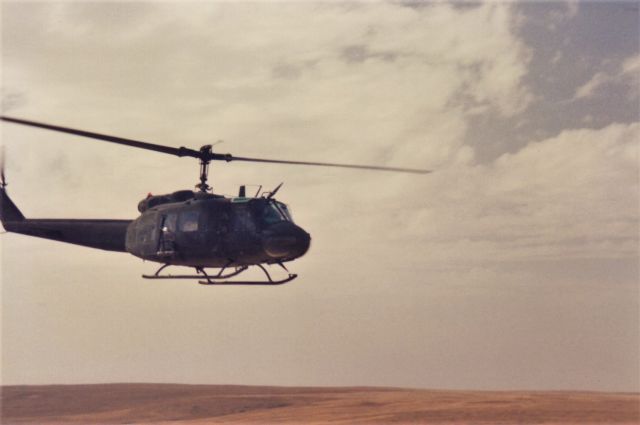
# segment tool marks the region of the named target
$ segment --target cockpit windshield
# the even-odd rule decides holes
[[[268,202],[265,206],[263,210],[262,217],[263,221],[267,224],[273,224],[282,221],[287,221],[284,215],[277,207],[273,202]]]
[[[283,203],[278,201],[275,201],[280,211],[283,213],[287,220],[293,222],[293,219],[290,211],[286,204]]]
[[[282,221],[293,221],[291,217],[290,213],[286,205],[280,202],[276,201],[269,201],[265,206],[262,213],[262,217],[263,221],[267,224],[273,224]]]

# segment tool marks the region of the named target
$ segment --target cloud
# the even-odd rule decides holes
[[[637,78],[640,71],[640,54],[626,58],[622,65],[622,75],[632,75]]]
[[[598,72],[586,83],[581,86],[577,89],[575,94],[574,99],[579,99],[593,96],[596,90],[603,85],[612,80],[610,76],[601,72]]]
[[[595,96],[602,92],[610,84],[621,84],[628,85],[631,96],[637,96],[639,83],[638,76],[640,73],[640,55],[636,54],[623,60],[614,72],[598,72],[592,76],[590,80],[578,87],[574,95],[573,100],[583,99]]]
[[[604,154],[601,138],[615,144],[638,129],[615,126],[579,133],[565,132],[482,166],[473,165],[474,149],[464,144],[470,116],[489,114],[514,117],[526,110],[533,93],[522,83],[531,54],[515,33],[517,18],[511,5],[490,3],[471,8],[458,8],[442,3],[414,9],[395,4],[239,4],[190,4],[187,11],[170,3],[137,8],[125,3],[113,14],[91,6],[56,5],[51,14],[33,13],[43,22],[30,28],[35,39],[45,43],[25,44],[12,19],[7,27],[7,85],[25,87],[31,101],[21,115],[161,143],[195,146],[224,137],[228,142],[222,149],[245,155],[366,163],[375,162],[437,169],[425,182],[400,176],[362,176],[296,168],[278,171],[297,183],[289,192],[303,199],[311,192],[336,200],[316,210],[303,207],[303,217],[323,219],[349,205],[356,210],[378,204],[361,193],[371,191],[394,207],[380,217],[371,214],[372,226],[396,222],[402,236],[429,247],[439,243],[436,257],[459,259],[459,253],[485,259],[560,255],[565,248],[567,255],[605,255],[604,246],[614,240],[601,236],[625,227],[623,221],[592,223],[598,202],[611,205],[598,181],[585,181]],[[115,161],[107,180],[133,174],[138,164],[147,171],[135,179],[135,192],[143,194],[164,184],[171,188],[178,182],[158,180],[169,161],[132,152],[138,162]],[[224,181],[261,182],[269,169],[226,167]],[[130,17],[115,44],[108,34],[122,12]],[[82,145],[70,143],[71,156],[96,164]],[[637,68],[638,58],[628,58],[619,74],[625,78]],[[78,38],[76,22],[87,19],[100,21],[95,29],[86,27]],[[606,77],[596,77],[580,93],[595,92]],[[181,178],[180,184],[191,185],[196,171]],[[410,205],[414,210],[398,215],[396,205]],[[407,199],[407,187],[425,196]],[[32,12],[33,6],[11,6],[21,12]],[[630,165],[618,164],[617,180]],[[339,191],[330,182],[345,176]],[[76,202],[89,215],[90,202]],[[122,148],[103,147],[118,157]],[[634,187],[633,182],[615,183],[614,187]],[[620,256],[628,247],[608,251]],[[617,211],[630,211],[629,205],[620,205]],[[358,205],[351,205],[354,197],[363,199]],[[104,167],[111,161],[100,156]],[[590,164],[576,164],[579,157]],[[606,222],[602,211],[597,219]],[[581,245],[588,239],[590,248]]]
[[[639,211],[638,152],[637,142],[640,138],[640,124],[613,124],[601,129],[568,130],[548,139],[530,144],[514,154],[504,154],[491,164],[474,166],[467,164],[436,172],[417,185],[414,196],[408,198],[405,194],[386,194],[391,198],[384,200],[385,212],[378,215],[359,216],[357,220],[368,220],[370,228],[393,227],[395,241],[402,244],[415,263],[455,269],[467,264],[492,264],[518,261],[590,259],[635,258],[638,252],[638,237],[637,232]],[[357,227],[357,223],[348,223],[346,227]]]
[[[244,154],[287,157],[294,153],[313,159],[373,162],[431,168],[473,161],[474,151],[463,143],[470,115],[494,114],[511,117],[524,112],[532,96],[523,82],[531,52],[513,32],[517,21],[512,5],[487,3],[471,8],[458,8],[445,3],[410,9],[399,4],[265,3],[252,4],[190,3],[187,7],[170,3],[146,4],[138,9],[137,4],[125,3],[110,8],[90,3],[77,8],[75,4],[38,5],[9,5],[12,16],[5,24],[5,86],[25,91],[31,103],[14,113],[22,116],[167,144],[198,146],[222,138],[229,142],[221,148]],[[309,173],[293,168],[287,175],[307,177]],[[250,170],[247,180],[260,181],[260,172]],[[30,37],[20,35],[27,25]],[[23,22],[13,16],[31,17]]]
[[[579,13],[579,1],[575,0],[570,0],[556,3],[549,2],[546,6],[547,12],[545,18],[545,26],[549,32],[556,32],[565,25]]]

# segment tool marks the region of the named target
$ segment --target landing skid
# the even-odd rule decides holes
[[[236,276],[248,269],[248,266],[235,267],[235,271],[224,274],[227,266],[223,267],[214,275],[209,275],[203,267],[194,267],[198,274],[194,275],[181,275],[159,274],[170,264],[165,264],[158,269],[154,275],[141,275],[146,279],[196,279],[200,285],[217,285],[221,286],[238,285],[264,285],[268,286],[279,285],[289,282],[297,278],[297,275],[289,273],[288,277],[278,280],[273,280],[267,270],[260,264],[255,264],[266,274],[267,280],[261,281],[230,281],[226,279]],[[282,267],[288,272],[286,268],[282,263],[277,263]]]

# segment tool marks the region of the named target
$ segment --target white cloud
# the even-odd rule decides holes
[[[555,32],[559,30],[562,26],[567,24],[568,21],[576,16],[579,10],[579,0],[569,0],[561,3],[559,5],[555,2],[549,2],[548,7],[549,10],[545,17],[545,26],[548,31]]]
[[[593,96],[598,89],[605,84],[609,82],[613,81],[613,77],[602,72],[598,72],[587,82],[578,88],[574,96],[574,99],[580,99],[589,97]]]
[[[364,161],[376,157],[376,150],[408,140],[407,154],[395,154],[397,162],[418,158],[435,165],[456,157],[466,125],[463,113],[496,111],[508,117],[523,111],[531,97],[522,81],[530,54],[513,32],[514,18],[511,5],[489,4],[462,10],[443,3],[415,9],[393,4],[224,4],[193,3],[186,7],[170,3],[139,8],[124,3],[108,14],[101,5],[57,5],[40,26],[30,24],[32,43],[18,36],[20,29],[7,22],[6,55],[17,59],[5,63],[6,84],[32,94],[30,107],[23,110],[26,115],[78,123],[86,127],[109,118],[115,124],[128,120],[161,126],[170,133],[198,140],[206,122],[214,121],[222,137],[237,140],[254,138],[254,134],[274,134],[286,144],[304,138],[310,146],[331,143],[353,149]],[[84,114],[64,113],[75,105],[80,106]],[[176,126],[175,116],[188,125]],[[349,49],[361,56],[349,59]],[[44,94],[55,101],[45,105]],[[125,133],[132,123],[120,126]],[[296,130],[296,123],[305,123]]]
[[[168,3],[140,9],[124,4],[129,19],[115,42],[109,36],[118,17],[91,6],[56,5],[51,15],[26,13],[43,21],[43,33],[36,24],[25,23],[34,38],[46,44],[26,43],[12,19],[7,28],[7,85],[24,87],[31,102],[20,109],[20,115],[163,143],[196,145],[226,138],[222,149],[245,155],[358,162],[377,162],[438,169],[426,181],[400,176],[349,177],[339,190],[324,177],[341,178],[329,171],[296,169],[276,170],[299,184],[287,190],[304,199],[309,191],[335,199],[335,204],[302,211],[319,219],[345,207],[354,196],[363,199],[353,210],[377,204],[361,192],[371,191],[394,205],[413,205],[415,213],[381,218],[406,228],[405,238],[419,237],[417,243],[439,243],[442,258],[457,258],[459,252],[488,257],[571,255],[623,255],[630,247],[607,248],[629,221],[607,219],[612,210],[633,216],[633,209],[613,195],[636,184],[628,178],[633,167],[620,153],[611,156],[608,143],[626,143],[637,127],[612,126],[598,131],[566,132],[485,166],[473,166],[473,149],[462,144],[470,114],[495,112],[509,117],[525,109],[532,95],[522,83],[530,53],[514,32],[514,15],[510,5],[491,3],[461,10],[442,3],[416,9],[393,4],[191,4],[186,8]],[[136,154],[136,164],[118,160],[108,180],[131,174],[140,163],[149,171],[135,179],[135,190],[143,194],[153,188],[176,185],[170,177],[163,182],[153,173],[171,162]],[[259,182],[270,169],[225,168],[225,182]],[[580,97],[590,96],[608,77],[598,74],[577,92]],[[84,145],[71,142],[68,154],[92,164]],[[625,78],[637,69],[638,58],[629,58],[621,68]],[[82,38],[75,22],[89,19],[100,24],[83,28]],[[78,199],[75,207],[89,214],[93,204]],[[62,181],[69,172],[52,170],[51,178]],[[79,190],[95,184],[88,179],[74,182]],[[191,184],[196,171],[181,178],[180,184]],[[407,189],[414,188],[420,196],[407,200]],[[614,180],[597,181],[597,169]],[[126,207],[109,204],[114,210]]]
[[[392,205],[411,205],[415,212],[368,217],[374,226],[396,221],[403,236],[429,247],[440,243],[437,256],[456,259],[461,254],[497,258],[561,255],[622,255],[630,246],[604,249],[629,222],[607,219],[613,190],[635,185],[617,181],[628,177],[630,165],[620,157],[602,156],[609,143],[619,143],[638,129],[613,126],[599,131],[566,132],[485,166],[473,166],[473,149],[462,144],[470,114],[495,112],[507,116],[522,112],[532,96],[522,83],[530,53],[513,32],[514,18],[510,5],[492,3],[461,10],[442,3],[417,9],[391,4],[197,4],[185,9],[170,3],[139,9],[124,3],[129,21],[114,44],[110,36],[114,17],[90,6],[57,5],[51,15],[43,14],[45,33],[30,25],[33,37],[47,44],[24,44],[19,28],[8,26],[7,86],[25,86],[31,102],[20,110],[23,116],[163,143],[194,145],[227,138],[221,149],[245,155],[358,162],[377,162],[438,169],[425,180],[404,176],[336,174],[322,170],[276,170],[298,184],[287,189],[300,200],[311,192],[335,199],[335,203],[301,210],[315,219],[325,218],[349,205],[354,210],[378,204],[362,194],[371,191]],[[116,161],[107,180],[130,174],[141,164],[149,171],[135,178],[135,190],[141,194],[165,184],[170,191],[176,183],[170,177],[163,183],[155,173],[172,163],[132,152],[138,162]],[[225,168],[224,182],[262,182],[269,169]],[[68,155],[95,164],[84,145],[71,142]],[[613,167],[614,182],[589,179],[601,167]],[[607,79],[598,75],[578,93],[587,97]],[[77,38],[76,21],[100,21]],[[67,169],[50,173],[60,186],[70,175]],[[94,205],[79,199],[74,206],[89,216]],[[639,60],[631,58],[622,67],[624,75],[631,75]],[[339,190],[325,178],[349,178]],[[79,191],[96,184],[89,179],[74,182]],[[180,184],[191,184],[196,171],[181,177]],[[612,209],[634,215],[627,204]],[[407,200],[407,189],[421,195]],[[125,205],[109,204],[109,208],[123,210]],[[104,168],[111,160],[100,157]],[[355,196],[362,201],[351,206]],[[123,152],[112,148],[113,156]]]
[[[635,76],[637,79],[640,72],[640,54],[629,57],[625,60],[622,65],[622,70],[623,74]]]
[[[606,85],[611,84],[626,84],[629,88],[631,96],[637,96],[640,83],[639,79],[640,71],[640,55],[634,55],[622,61],[615,72],[598,72],[588,81],[584,84],[578,87],[574,95],[574,100],[592,97],[596,95],[603,90]]]
[[[417,186],[413,198],[401,193],[386,203],[386,213],[368,218],[370,228],[391,227],[398,242],[404,244],[408,256],[417,255],[415,262],[455,268],[463,264],[490,264],[508,261],[565,260],[580,258],[634,258],[638,253],[638,226],[640,186],[638,179],[638,141],[640,137],[640,124],[614,124],[601,129],[568,130],[546,140],[530,144],[517,153],[504,155],[490,165],[480,166],[464,165],[436,172],[420,183],[413,179]],[[358,226],[353,222],[344,226]]]

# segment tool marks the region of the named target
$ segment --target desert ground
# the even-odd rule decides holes
[[[640,393],[558,392],[494,392],[419,390],[386,388],[322,388],[148,384],[99,384],[101,385],[3,386],[1,397],[2,424],[99,424],[152,423],[171,424],[186,423],[191,425],[215,423],[254,424],[286,423],[313,424],[391,423],[396,424],[578,424],[599,423],[640,424]]]

